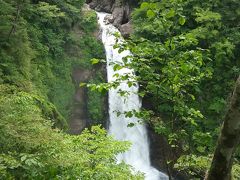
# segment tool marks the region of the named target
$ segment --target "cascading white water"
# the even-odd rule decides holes
[[[116,139],[124,141],[130,141],[132,144],[131,148],[128,152],[118,155],[118,160],[123,161],[132,166],[138,171],[145,173],[145,180],[168,180],[168,176],[158,171],[150,165],[149,151],[149,147],[147,135],[147,131],[145,125],[138,123],[139,119],[135,117],[127,118],[123,115],[117,116],[117,112],[127,112],[133,110],[133,109],[138,110],[141,108],[141,102],[137,94],[138,90],[138,86],[133,86],[129,87],[128,84],[123,82],[120,85],[118,89],[111,89],[109,92],[109,115],[110,121],[109,134],[113,135]],[[116,42],[116,37],[113,35],[116,33],[120,33],[113,25],[105,23],[104,18],[109,14],[103,13],[97,13],[102,31],[102,40],[105,47],[107,63],[107,72],[108,82],[111,82],[115,80],[114,74],[117,73],[121,75],[128,73],[134,73],[131,69],[124,68],[118,71],[117,72],[113,70],[113,66],[111,62],[122,62],[122,58],[132,54],[128,51],[124,51],[120,53],[113,47]],[[118,92],[119,89],[130,92],[127,98],[120,96]],[[131,127],[127,127],[129,123],[135,123],[135,126]],[[125,41],[120,37],[118,40],[121,41]]]

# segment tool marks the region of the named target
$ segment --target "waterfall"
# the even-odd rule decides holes
[[[117,140],[130,141],[132,145],[130,150],[122,154],[117,155],[118,161],[123,161],[128,164],[134,167],[135,170],[145,173],[145,180],[168,180],[168,177],[151,166],[150,162],[149,151],[149,146],[148,142],[147,131],[145,125],[138,123],[139,119],[135,117],[127,118],[123,115],[117,116],[116,111],[124,112],[134,110],[132,109],[139,110],[141,107],[141,102],[137,94],[138,90],[138,86],[133,86],[129,87],[128,84],[123,82],[117,89],[111,89],[109,92],[109,115],[110,121],[109,134],[113,135]],[[115,72],[113,68],[112,62],[122,62],[122,58],[132,54],[128,51],[124,51],[120,54],[117,49],[112,48],[116,42],[116,37],[113,35],[116,33],[120,33],[117,28],[110,24],[105,24],[104,18],[109,14],[103,13],[97,13],[102,31],[102,41],[105,47],[107,63],[107,74],[108,82],[111,82],[115,80],[114,74],[117,73],[121,75],[128,73],[135,74],[131,69],[124,68]],[[119,89],[130,92],[127,98],[120,96],[118,92]],[[134,127],[128,127],[128,123],[135,123]],[[118,40],[124,42],[123,38],[119,37]]]

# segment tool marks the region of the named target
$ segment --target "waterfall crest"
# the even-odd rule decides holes
[[[111,89],[109,92],[109,115],[110,121],[109,134],[113,135],[116,139],[124,141],[130,141],[132,145],[130,150],[122,154],[117,155],[118,161],[123,161],[132,166],[138,171],[145,173],[145,180],[168,180],[168,176],[151,167],[149,153],[149,146],[148,142],[147,131],[145,125],[138,123],[139,119],[135,117],[127,118],[123,115],[117,116],[116,111],[124,112],[134,110],[132,109],[139,110],[141,107],[141,102],[137,94],[138,90],[138,86],[134,86],[130,87],[125,83],[121,83],[118,89]],[[114,49],[113,47],[116,41],[115,33],[121,33],[113,25],[104,23],[104,18],[109,14],[103,13],[97,13],[99,20],[98,20],[102,30],[102,40],[105,47],[107,63],[107,74],[108,82],[112,82],[116,79],[112,76],[116,73],[122,75],[126,73],[134,73],[131,69],[124,68],[116,72],[113,69],[111,62],[122,62],[122,58],[132,54],[130,51],[125,51],[121,53],[118,52],[118,49]],[[130,92],[127,98],[121,97],[118,93],[119,89]],[[137,123],[132,127],[128,127],[128,123]],[[119,40],[124,41],[120,36]]]

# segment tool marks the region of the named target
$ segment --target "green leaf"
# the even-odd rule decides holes
[[[147,12],[147,16],[148,18],[152,18],[156,16],[156,13],[152,10],[148,10]]]
[[[133,82],[129,81],[128,83],[127,81],[128,87],[132,87],[133,86]]]
[[[91,59],[91,61],[92,65],[97,64],[101,61],[100,60],[95,58]]]
[[[25,155],[21,157],[21,161],[24,162],[27,158],[27,156]]]
[[[197,149],[198,152],[203,153],[205,152],[206,147],[200,146],[198,146]]]
[[[148,7],[149,5],[149,3],[145,2],[143,2],[140,7],[141,8],[143,9]]]
[[[123,67],[118,64],[115,64],[113,68],[114,71],[121,70],[122,68]]]
[[[171,18],[175,16],[175,10],[174,9],[170,9],[170,11],[168,11],[168,13],[166,15],[167,18]]]
[[[133,112],[131,111],[127,111],[129,112],[125,112],[125,117],[130,118],[134,117],[133,116]]]
[[[128,127],[132,127],[136,124],[133,123],[130,123],[126,126]]]
[[[86,86],[86,83],[80,83],[80,85],[78,86],[82,87]]]
[[[140,92],[137,94],[141,97],[144,97],[145,96],[145,92]]]
[[[186,19],[182,16],[181,16],[178,21],[180,25],[184,25],[186,21]]]
[[[118,111],[117,113],[117,117],[119,117],[122,113]]]

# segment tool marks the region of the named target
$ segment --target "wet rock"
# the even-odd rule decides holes
[[[132,8],[127,2],[123,7],[124,7],[124,15],[122,20],[122,24],[124,24],[130,21],[131,17],[131,13],[133,9]]]
[[[95,11],[100,11],[110,13],[112,12],[112,8],[114,1],[115,0],[90,0],[92,1],[88,0],[87,3],[89,3],[90,8],[97,10]]]
[[[107,24],[113,23],[114,21],[114,19],[112,15],[108,15],[104,18],[104,22]]]
[[[124,8],[122,7],[115,7],[112,13],[113,17],[114,20],[113,25],[117,27],[120,27],[123,21],[124,13]]]
[[[80,134],[85,127],[89,124],[89,120],[87,114],[87,108],[86,110],[87,104],[86,93],[86,89],[82,88],[81,88],[77,85],[81,82],[84,82],[88,80],[91,76],[91,71],[82,69],[74,69],[72,73],[72,78],[75,83],[77,88],[76,89],[75,94],[73,98],[73,105],[71,115],[71,117],[69,121],[69,133],[72,134]]]
[[[119,29],[121,33],[124,38],[129,38],[129,37],[133,32],[133,27],[130,20],[129,22],[128,22],[128,23],[121,25]]]
[[[181,153],[179,150],[175,150],[171,148],[167,141],[165,137],[154,132],[153,128],[149,127],[148,129],[148,133],[150,142],[150,156],[152,165],[160,171],[164,172],[166,174],[171,174],[172,179],[182,180],[186,180],[190,179],[184,172],[180,172],[173,168],[173,164],[171,163],[167,163],[169,160],[176,161],[179,157]]]
[[[96,11],[109,13],[113,15],[113,16],[110,20],[109,18],[109,23],[111,23],[118,28],[123,24],[128,23],[128,22],[130,19],[130,15],[132,11],[133,7],[137,5],[137,2],[128,1],[120,0],[87,0],[86,2],[89,4],[90,8],[95,9]]]

